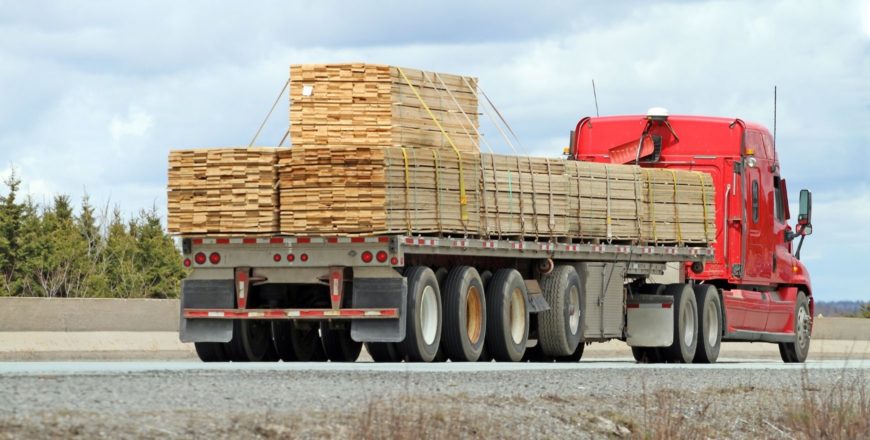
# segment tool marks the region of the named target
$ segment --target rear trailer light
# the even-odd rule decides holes
[[[183,261],[184,268],[185,267],[190,267],[192,263],[190,259],[189,258],[185,258]]]
[[[287,261],[289,262],[293,262],[295,259],[295,255],[291,253],[286,256]]]
[[[361,255],[361,259],[364,263],[368,263],[372,262],[373,258],[373,254],[369,251],[364,251]]]
[[[397,257],[392,257],[390,261],[390,264],[395,266],[396,264],[397,266],[399,261]]]
[[[194,259],[197,264],[204,264],[206,261],[206,256],[203,252],[199,252],[195,255]]]
[[[273,260],[276,262],[280,262],[282,258],[281,255],[276,253],[276,254],[273,255]]]
[[[304,253],[300,255],[300,260],[303,262],[307,262],[309,258],[307,254]]]
[[[378,262],[383,263],[387,261],[388,256],[387,252],[383,251],[379,251],[376,255],[376,258]]]
[[[214,252],[209,255],[209,261],[213,264],[219,264],[221,260],[221,257],[219,253],[215,252]]]

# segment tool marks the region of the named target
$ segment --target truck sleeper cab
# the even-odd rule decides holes
[[[573,159],[610,163],[636,163],[643,167],[682,169],[707,172],[714,177],[717,233],[714,248],[716,257],[702,266],[685,266],[682,270],[685,279],[695,284],[709,284],[716,287],[724,307],[723,339],[730,341],[758,341],[778,343],[784,361],[802,361],[806,358],[812,328],[813,302],[809,272],[792,250],[793,238],[809,235],[812,231],[810,221],[811,203],[809,191],[801,191],[801,211],[795,231],[787,224],[790,218],[786,181],[783,176],[772,136],[764,126],[736,119],[690,116],[670,116],[662,109],[653,109],[649,115],[587,118],[580,121],[572,135],[570,155]]]

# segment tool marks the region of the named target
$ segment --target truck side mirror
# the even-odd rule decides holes
[[[811,220],[812,208],[812,195],[810,191],[806,189],[802,189],[800,193],[799,206],[799,212],[797,220],[797,223],[799,227],[799,231],[801,235],[810,235],[812,232]]]

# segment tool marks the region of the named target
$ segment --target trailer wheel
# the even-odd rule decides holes
[[[196,352],[201,361],[206,362],[226,362],[227,358],[224,352],[223,343],[207,342],[196,342],[194,344]]]
[[[365,345],[366,350],[372,358],[374,362],[401,362],[402,357],[395,343],[371,342],[366,342]]]
[[[565,356],[561,356],[557,358],[557,362],[579,362],[581,359],[585,349],[585,342],[581,341],[576,348],[572,354]]]
[[[696,351],[694,358],[694,363],[715,363],[718,358],[720,350],[722,337],[722,309],[721,300],[717,290],[714,286],[707,284],[702,285],[695,285],[693,288],[698,306],[698,323],[700,331]]]
[[[495,360],[516,362],[521,360],[525,351],[529,333],[529,325],[528,292],[522,277],[519,272],[514,269],[501,269],[496,272],[490,282],[490,289],[486,292],[487,314],[487,327],[486,340],[487,350]]]
[[[674,340],[671,346],[660,349],[659,353],[669,362],[682,363],[691,363],[694,357],[698,341],[698,307],[695,295],[690,285],[686,284],[672,284],[667,286],[665,293],[674,297]]]
[[[655,347],[631,347],[632,354],[635,360],[639,363],[660,363],[665,360],[661,353],[659,348]]]
[[[269,353],[270,346],[272,343],[270,324],[266,321],[254,320],[238,320],[239,324],[241,343],[245,357],[251,362],[260,362],[265,361]]]
[[[362,343],[351,339],[349,329],[330,329],[327,322],[322,322],[320,327],[322,346],[328,360],[335,362],[355,362],[358,358],[362,348]]]
[[[403,354],[409,361],[426,362],[431,362],[437,355],[441,338],[442,322],[441,296],[437,279],[432,270],[424,266],[415,266],[406,270],[406,276],[408,284],[408,292],[406,324],[406,337],[399,345]]]
[[[779,349],[782,360],[787,363],[803,363],[806,359],[808,355],[811,337],[812,325],[812,318],[809,312],[809,305],[805,292],[799,291],[796,303],[796,309],[794,317],[794,325],[795,341],[787,343],[779,343]]]
[[[482,280],[475,268],[468,266],[460,266],[452,269],[449,273],[442,291],[443,309],[442,347],[447,357],[453,361],[476,361],[480,356],[484,345],[486,329],[486,305]]]
[[[574,353],[582,338],[581,284],[580,279],[574,267],[567,265],[559,265],[551,273],[542,277],[541,284],[544,297],[550,305],[550,310],[537,314],[538,343],[543,353],[555,357],[569,356]]]

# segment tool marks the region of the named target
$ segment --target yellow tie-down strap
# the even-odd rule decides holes
[[[702,194],[703,214],[704,234],[705,242],[709,243],[708,226],[708,216],[707,201],[706,186],[704,178],[705,173],[701,172],[697,172],[699,177],[699,180],[701,184]]]
[[[467,198],[465,188],[464,173],[461,153],[454,143],[449,135],[435,116],[405,73],[401,67],[397,67],[397,69],[418,100],[424,108],[429,116],[439,129],[442,134],[447,140],[457,156],[459,166],[460,213],[461,219],[463,222],[468,220],[467,203]]]

